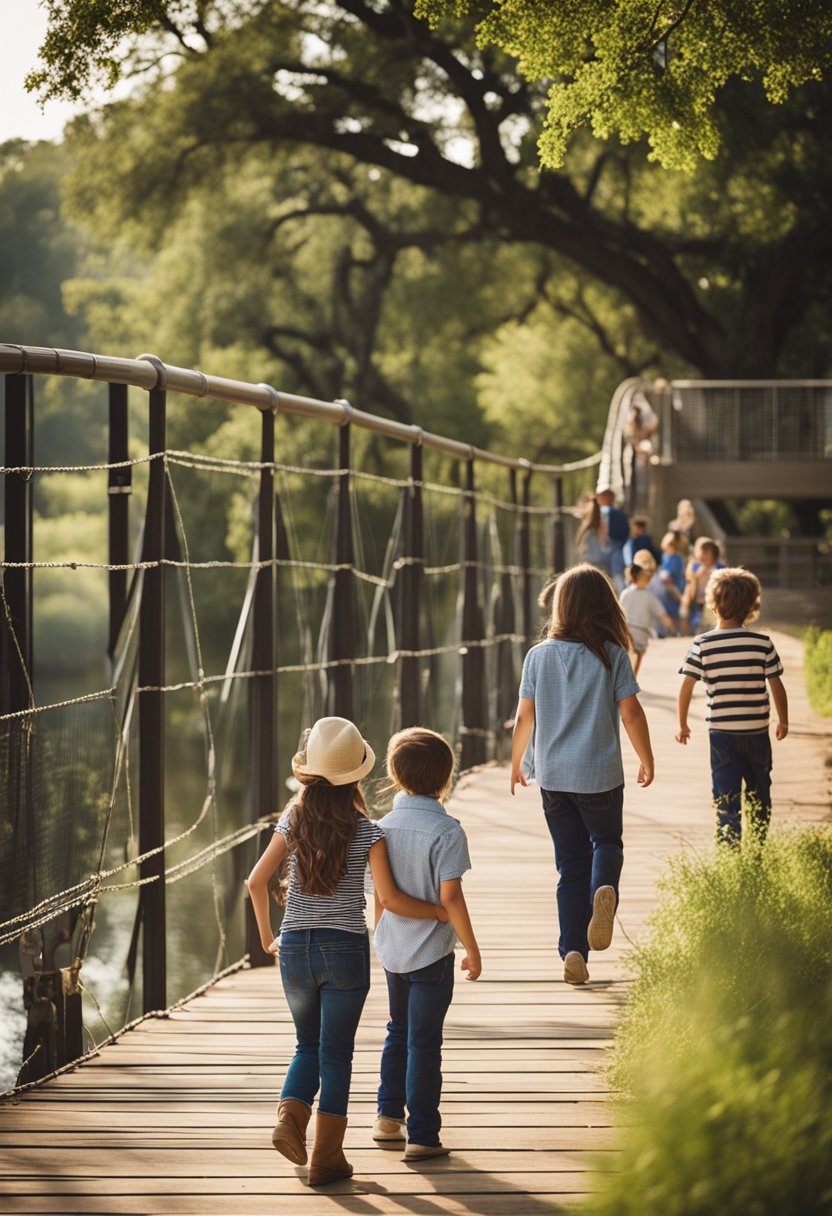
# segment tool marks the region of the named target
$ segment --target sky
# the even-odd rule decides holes
[[[80,105],[54,101],[47,103],[42,111],[34,96],[25,91],[24,80],[29,71],[36,66],[37,52],[46,31],[46,11],[34,0],[0,0],[0,18],[3,37],[2,64],[0,71],[0,142],[17,137],[33,140],[44,139],[57,140],[61,138],[64,125],[73,115],[88,107]]]

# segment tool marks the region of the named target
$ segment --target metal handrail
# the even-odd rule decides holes
[[[142,355],[134,359],[83,352],[6,343],[0,345],[0,374],[48,374],[127,385],[147,390],[164,389],[194,396],[250,405],[262,411],[317,418],[339,425],[350,423],[394,439],[435,450],[463,460],[473,459],[511,469],[555,476],[592,467],[602,461],[600,451],[584,459],[559,465],[538,464],[521,457],[512,458],[424,430],[420,427],[385,418],[354,408],[347,401],[323,401],[277,390],[273,386],[215,376],[167,364],[152,355]]]
[[[721,388],[794,387],[832,388],[832,379],[808,379],[778,378],[776,379],[673,379],[670,383],[670,388]]]

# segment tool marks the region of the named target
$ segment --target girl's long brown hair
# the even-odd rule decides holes
[[[601,570],[587,563],[582,563],[565,572],[558,578],[555,588],[552,609],[552,616],[547,635],[549,639],[582,642],[609,669],[612,665],[604,643],[610,642],[628,652],[630,641],[626,620],[610,578]]]
[[[576,544],[580,544],[583,539],[590,530],[599,531],[602,523],[602,517],[597,497],[592,496],[587,502],[584,507],[580,523],[575,538]]]
[[[287,844],[295,859],[295,880],[304,894],[329,896],[334,894],[340,880],[346,870],[348,850],[355,834],[358,815],[366,816],[366,805],[358,783],[335,786],[322,777],[301,778],[302,788],[292,806]]]

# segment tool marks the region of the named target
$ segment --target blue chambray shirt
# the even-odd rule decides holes
[[[379,822],[385,836],[392,874],[399,889],[410,896],[434,903],[439,903],[440,882],[460,878],[471,867],[466,836],[458,820],[449,815],[436,798],[399,792],[394,798],[392,810]],[[388,972],[405,973],[424,968],[453,952],[457,936],[450,923],[406,918],[385,910],[375,931],[374,943],[378,957]]]
[[[533,767],[531,774],[542,789],[579,793],[599,793],[623,785],[624,779],[620,742],[618,701],[639,692],[629,657],[623,649],[609,642],[605,645],[611,661],[610,671],[583,643],[549,639],[533,647],[526,655],[519,693],[520,698],[534,701],[535,723],[532,741]]]

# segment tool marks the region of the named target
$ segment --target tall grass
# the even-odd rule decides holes
[[[813,625],[805,633],[805,677],[810,700],[815,711],[826,716],[832,716],[832,631],[828,630],[822,631]]]
[[[614,1080],[628,1096],[620,1100],[622,1161],[619,1173],[602,1176],[586,1210],[597,1216],[735,1216],[808,1216],[832,1212],[832,830],[815,829],[771,838],[765,845],[721,850],[707,861],[689,856],[673,861],[646,945],[635,955],[636,976],[617,1036],[613,1065]]]

